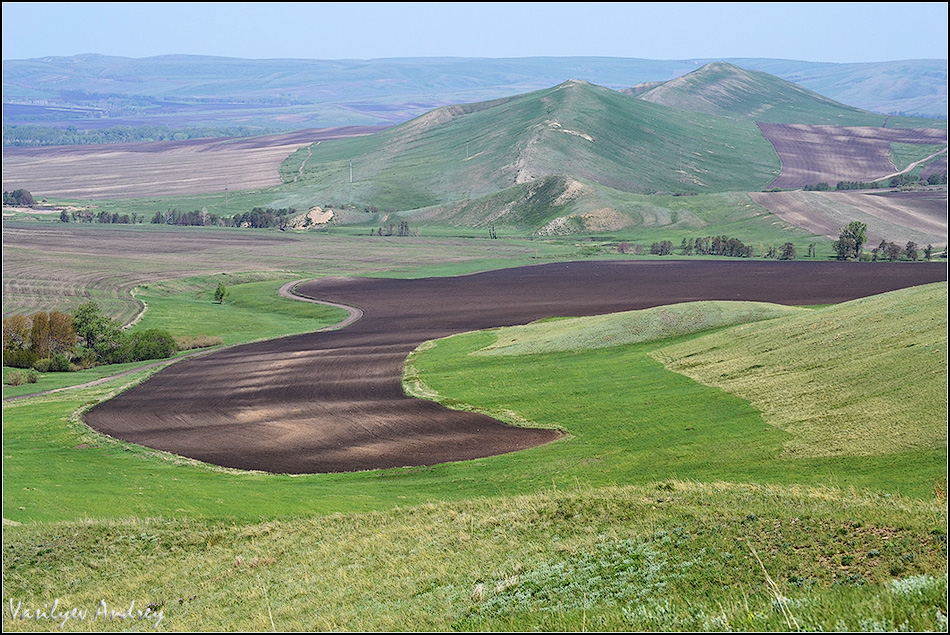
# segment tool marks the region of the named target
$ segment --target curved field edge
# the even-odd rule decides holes
[[[109,630],[204,631],[399,631],[409,624],[417,631],[785,631],[946,630],[946,502],[858,494],[827,489],[669,480],[642,486],[550,489],[529,495],[424,504],[378,512],[241,523],[219,520],[147,518],[4,526],[3,591],[12,604],[3,617],[4,631]],[[60,612],[87,610],[86,617],[24,618],[21,611],[41,609],[56,599]],[[129,620],[91,619],[103,601],[109,609],[151,611]]]
[[[571,459],[597,468],[605,478],[624,478],[631,482],[672,477],[782,483],[833,484],[927,496],[944,487],[946,476],[945,388],[946,369],[916,366],[925,376],[915,389],[924,397],[911,407],[899,397],[895,400],[905,408],[895,421],[880,416],[876,442],[888,450],[869,455],[858,447],[835,453],[788,453],[785,448],[804,442],[796,430],[786,431],[772,424],[753,402],[715,386],[709,386],[663,367],[654,357],[671,345],[687,346],[715,336],[720,349],[729,350],[730,333],[753,325],[726,328],[709,335],[693,334],[676,339],[564,352],[533,352],[529,355],[484,355],[485,350],[501,339],[511,345],[512,333],[532,335],[525,345],[527,350],[538,343],[537,333],[547,327],[557,334],[568,331],[575,318],[458,335],[427,343],[409,357],[404,387],[412,395],[436,400],[448,407],[480,411],[511,423],[565,429],[570,437],[542,449],[553,473]],[[800,314],[754,323],[761,328],[783,329],[787,321],[806,326],[820,317],[823,310],[799,310]],[[848,439],[849,429],[832,427],[804,440],[836,447]],[[889,430],[924,426],[916,444],[891,443]],[[835,394],[834,373],[810,384],[805,374],[798,379],[815,391]],[[760,371],[785,378],[781,358]],[[906,379],[903,367],[884,364],[879,382],[885,382],[891,368]],[[875,384],[865,385],[866,408],[873,408]],[[873,362],[879,352],[871,350],[852,356]],[[940,311],[936,311],[931,335],[941,332]],[[878,302],[894,302],[886,293]],[[787,403],[790,413],[796,412],[794,403]],[[941,331],[946,338],[945,317]]]
[[[749,324],[656,351],[653,356],[672,370],[750,401],[768,423],[790,433],[794,437],[784,444],[785,457],[882,454],[917,449],[947,448],[947,283],[936,283],[857,300],[769,323]]]

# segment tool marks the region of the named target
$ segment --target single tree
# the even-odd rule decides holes
[[[863,246],[867,238],[867,227],[865,223],[854,221],[841,230],[838,240],[833,245],[836,255],[839,260],[846,260],[860,257]]]
[[[905,254],[908,259],[912,261],[917,261],[919,257],[918,245],[912,241],[908,241],[905,247]]]
[[[215,302],[223,305],[224,301],[228,294],[227,290],[223,283],[219,283],[214,293],[214,298]]]
[[[794,260],[796,257],[796,250],[794,244],[790,242],[786,242],[780,249],[779,260]]]
[[[886,252],[889,260],[893,262],[900,260],[901,256],[905,251],[897,244],[893,242],[888,242],[886,246]]]

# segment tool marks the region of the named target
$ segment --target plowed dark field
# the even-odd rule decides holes
[[[343,330],[311,334],[246,345],[174,364],[151,379],[88,411],[85,421],[95,429],[114,437],[222,466],[282,473],[319,473],[434,464],[489,456],[540,445],[558,438],[558,432],[509,427],[483,415],[448,410],[437,404],[405,397],[400,385],[404,358],[423,341],[475,329],[521,324],[545,317],[591,315],[697,300],[748,300],[800,305],[834,303],[948,278],[946,264],[668,261],[564,263],[494,271],[469,276],[407,280],[359,278],[322,278],[297,287],[302,296],[362,308],[364,318]]]

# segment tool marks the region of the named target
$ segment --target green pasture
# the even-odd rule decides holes
[[[933,145],[892,143],[890,157],[891,161],[899,170],[903,170],[916,162],[927,158],[941,151],[946,149],[946,145]]]
[[[882,455],[911,450],[947,447],[947,282],[906,289],[825,308],[812,315],[798,315],[774,321],[750,324],[657,351],[655,357],[670,369],[749,401],[769,424],[791,433],[794,438],[785,444],[784,456],[859,456]]]
[[[278,292],[282,285],[295,279],[250,282],[229,286],[225,275],[145,285],[137,289],[136,298],[145,303],[148,307],[136,329],[165,328],[174,336],[219,336],[227,344],[243,343],[263,339],[314,331],[343,321],[349,314],[340,308],[281,297]],[[214,301],[214,292],[219,282],[226,285],[227,296],[221,304]]]

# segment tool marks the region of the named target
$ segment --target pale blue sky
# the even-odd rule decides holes
[[[3,60],[95,53],[138,58],[168,54],[189,54],[249,58],[358,59],[449,56],[456,57],[601,56],[668,60],[675,59],[757,57],[826,62],[865,62],[928,58],[947,59],[948,3],[336,3],[2,3]]]

